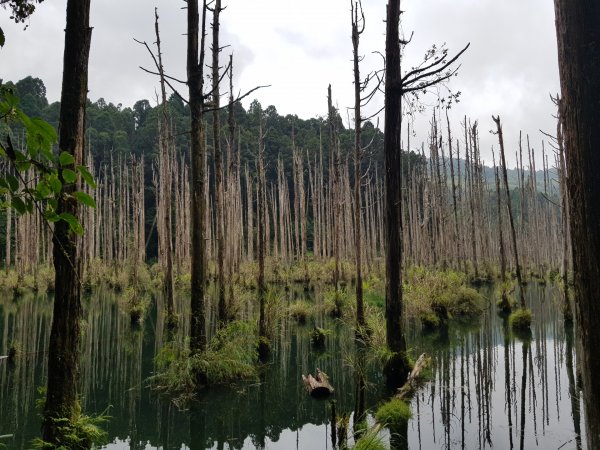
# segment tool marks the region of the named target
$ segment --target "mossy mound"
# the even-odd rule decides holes
[[[375,418],[379,423],[394,427],[408,421],[412,416],[409,404],[397,398],[394,398],[380,406],[375,414]]]
[[[532,313],[530,309],[524,308],[520,308],[515,311],[509,316],[509,322],[513,330],[529,330],[531,325],[532,319]]]

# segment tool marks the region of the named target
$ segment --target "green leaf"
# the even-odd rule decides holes
[[[19,185],[19,183],[16,177],[12,175],[7,175],[6,178],[6,180],[8,184],[9,189],[14,192],[18,191]]]
[[[64,151],[60,153],[59,160],[60,165],[63,166],[70,165],[75,163],[75,159],[73,155],[67,152]]]
[[[78,191],[72,194],[78,201],[84,205],[92,208],[96,208],[96,203],[94,199],[88,194],[84,192]]]
[[[93,189],[97,187],[96,183],[93,177],[86,167],[82,165],[78,165],[76,168],[77,170],[81,175],[84,181]]]
[[[5,43],[5,36],[3,31],[0,27],[0,47],[3,47]]]
[[[44,212],[44,216],[48,222],[54,223],[55,222],[59,221],[60,219],[59,215],[56,214],[54,210],[49,208]]]
[[[30,118],[22,111],[18,109],[17,113],[23,124],[26,131],[27,148],[31,157],[35,158],[40,151],[47,159],[52,160],[52,145],[57,142],[57,135],[52,125],[39,118]]]
[[[25,203],[18,197],[12,197],[11,201],[11,205],[19,214],[23,214],[27,211],[27,207]]]
[[[69,213],[61,213],[59,216],[60,220],[67,222],[71,231],[78,235],[82,235],[83,233],[83,228],[82,226],[76,217]]]
[[[28,159],[27,161],[17,161],[15,162],[15,166],[19,172],[26,172],[31,167],[31,163]]]
[[[45,198],[49,196],[52,192],[51,188],[46,180],[42,180],[37,184],[36,188],[36,192],[37,191],[41,198]]]
[[[65,182],[68,183],[73,183],[75,182],[77,178],[77,173],[70,169],[63,169],[62,172],[62,176]]]
[[[59,195],[61,191],[62,187],[62,183],[61,182],[56,174],[51,174],[47,179],[49,185],[55,195]]]

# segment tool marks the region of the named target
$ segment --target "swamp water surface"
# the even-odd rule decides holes
[[[260,380],[204,390],[192,407],[183,411],[148,388],[146,380],[153,372],[153,359],[163,342],[163,317],[152,308],[142,327],[131,329],[129,316],[120,309],[117,294],[102,289],[85,299],[87,317],[81,368],[84,410],[89,414],[101,413],[109,406],[110,421],[106,426],[110,443],[106,449],[255,449],[332,449],[329,402],[310,398],[303,390],[300,376],[320,368],[328,374],[335,389],[337,414],[351,414],[357,407],[357,380],[353,366],[357,357],[351,329],[322,315],[302,326],[287,318],[280,326],[273,344],[273,358],[261,373]],[[411,405],[413,415],[406,429],[380,433],[385,445],[394,448],[427,449],[488,449],[585,449],[584,423],[577,372],[573,331],[564,327],[558,305],[559,292],[552,286],[528,285],[527,298],[534,315],[531,336],[516,336],[491,305],[477,322],[466,324],[452,323],[447,331],[424,334],[415,327],[409,328],[408,343],[415,357],[426,351],[433,359],[432,379],[421,388]],[[11,343],[17,343],[21,356],[13,366],[0,360],[0,448],[19,449],[31,447],[31,441],[39,435],[40,423],[35,404],[46,371],[45,350],[48,343],[52,308],[50,297],[29,295],[17,297],[0,296],[0,355],[6,355]],[[390,395],[378,370],[373,366],[367,370],[363,406],[371,412]],[[314,324],[330,329],[323,352],[312,349],[309,334]],[[281,291],[282,301],[291,302],[305,294]],[[309,302],[323,302],[321,293],[310,294]],[[349,419],[348,443],[352,445],[352,418]]]

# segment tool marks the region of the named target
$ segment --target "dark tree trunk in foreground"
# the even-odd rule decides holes
[[[223,161],[220,138],[220,118],[219,57],[220,49],[219,44],[220,12],[222,11],[221,0],[216,0],[213,9],[213,21],[212,28],[213,32],[212,53],[212,86],[213,130],[213,143],[215,166],[216,200],[217,228],[217,247],[218,291],[218,317],[219,325],[225,324],[228,319],[228,314],[225,295],[225,279],[224,264],[225,246],[224,229],[225,213],[223,179]]]
[[[361,221],[362,211],[361,188],[362,176],[361,169],[362,157],[361,134],[362,121],[361,114],[361,84],[359,62],[360,58],[358,53],[360,37],[364,29],[364,16],[362,16],[362,7],[357,4],[353,4],[352,9],[352,28],[353,62],[355,104],[354,108],[355,124],[354,165],[354,184],[355,220],[355,252],[356,274],[356,313],[357,329],[361,334],[365,325],[365,320],[363,300],[362,263],[362,238]],[[359,19],[359,7],[361,15],[362,19]]]
[[[191,119],[191,228],[191,326],[190,347],[193,353],[201,352],[205,349],[207,340],[206,333],[205,291],[206,287],[206,250],[205,229],[206,205],[205,201],[206,193],[205,167],[204,163],[206,150],[205,144],[203,118],[204,111],[203,98],[204,37],[205,29],[205,1],[202,12],[202,27],[200,28],[198,0],[188,0],[187,4],[188,16],[188,25],[187,70]]]
[[[394,388],[403,385],[409,371],[406,359],[406,344],[403,331],[402,314],[402,288],[401,271],[402,249],[401,192],[401,83],[399,25],[400,11],[400,0],[389,0],[387,7],[385,87],[384,157],[385,169],[385,197],[386,213],[385,217],[386,243],[386,312],[386,334],[388,347],[394,354],[384,369],[388,384]]]
[[[567,180],[573,259],[576,320],[582,351],[578,356],[581,360],[586,414],[586,425],[589,449],[600,449],[600,337],[600,303],[597,298],[600,291],[600,182],[598,176],[600,172],[600,63],[600,3],[594,1],[572,0],[555,0],[559,64],[563,107],[561,111],[564,120],[567,163]]]
[[[80,268],[75,235],[70,231],[67,222],[60,221],[55,224],[53,243],[53,253],[55,273],[55,293],[54,308],[48,355],[48,380],[43,429],[43,440],[53,444],[60,444],[70,430],[55,420],[63,418],[73,420],[78,412],[79,347],[80,343],[82,313],[80,299]],[[60,149],[73,155],[77,164],[84,164],[84,148],[85,110],[88,86],[88,63],[91,38],[91,29],[89,25],[90,0],[69,0],[67,4],[67,12],[61,100],[59,142]],[[77,203],[69,194],[76,190],[76,184],[64,183],[56,213],[69,213],[77,217]]]

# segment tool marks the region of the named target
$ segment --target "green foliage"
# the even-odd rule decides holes
[[[409,420],[412,416],[409,404],[397,398],[392,398],[392,399],[380,406],[375,414],[375,417],[378,422],[385,425],[393,427]]]
[[[257,374],[255,363],[257,359],[256,337],[256,325],[248,322],[234,321],[218,331],[208,344],[207,348],[204,352],[192,355],[188,346],[182,347],[176,342],[167,343],[159,352],[155,359],[157,373],[148,379],[152,387],[173,397],[175,404],[182,406],[193,397],[199,388],[204,387],[198,383],[202,380],[206,380],[207,385],[229,383],[238,380],[256,378]]]
[[[294,319],[300,324],[306,324],[308,318],[312,317],[314,309],[314,306],[304,300],[300,300],[288,306],[289,315]]]
[[[77,401],[74,409],[72,418],[52,418],[46,419],[54,421],[56,428],[56,435],[59,436],[59,443],[57,444],[46,442],[40,438],[34,439],[32,443],[33,448],[49,450],[85,450],[108,443],[108,435],[102,428],[111,418],[108,414],[108,408],[98,415],[89,416],[82,413],[80,402]],[[36,401],[36,407],[41,414],[44,410],[46,395],[46,388],[41,386],[38,390],[39,397]]]
[[[325,339],[327,335],[331,334],[331,331],[320,327],[315,327],[311,333],[310,337],[311,343],[315,348],[323,348],[325,344]]]
[[[9,89],[0,86],[0,118],[10,125],[24,130],[26,141],[26,148],[19,149],[14,146],[9,132],[0,141],[0,157],[8,161],[13,170],[0,179],[0,196],[3,200],[0,206],[13,208],[18,214],[31,213],[36,207],[48,222],[64,221],[68,224],[71,231],[78,235],[83,234],[83,228],[78,219],[71,214],[59,212],[59,203],[70,198],[85,206],[95,208],[95,201],[90,195],[84,192],[66,188],[77,182],[79,176],[93,188],[95,184],[88,170],[82,165],[75,166],[74,156],[64,151],[57,155],[52,150],[58,139],[55,129],[48,123],[41,119],[28,116],[19,105],[19,100]],[[35,186],[24,174],[31,169],[35,171]]]
[[[387,450],[383,442],[376,429],[368,429],[355,443],[353,450]]]
[[[325,308],[328,314],[332,317],[336,318],[340,318],[346,309],[347,310],[350,306],[350,296],[345,289],[339,289],[331,288],[326,291],[324,295],[325,301]]]
[[[514,330],[526,330],[530,329],[531,324],[532,320],[532,313],[530,309],[526,308],[520,308],[515,311],[509,316],[509,322],[511,326]]]
[[[468,280],[465,274],[450,270],[442,271],[434,271],[420,267],[411,267],[407,272],[406,281],[403,287],[407,316],[420,318],[425,328],[436,328],[447,322],[450,318],[466,319],[477,317],[483,310],[483,298],[481,294],[467,285]]]

